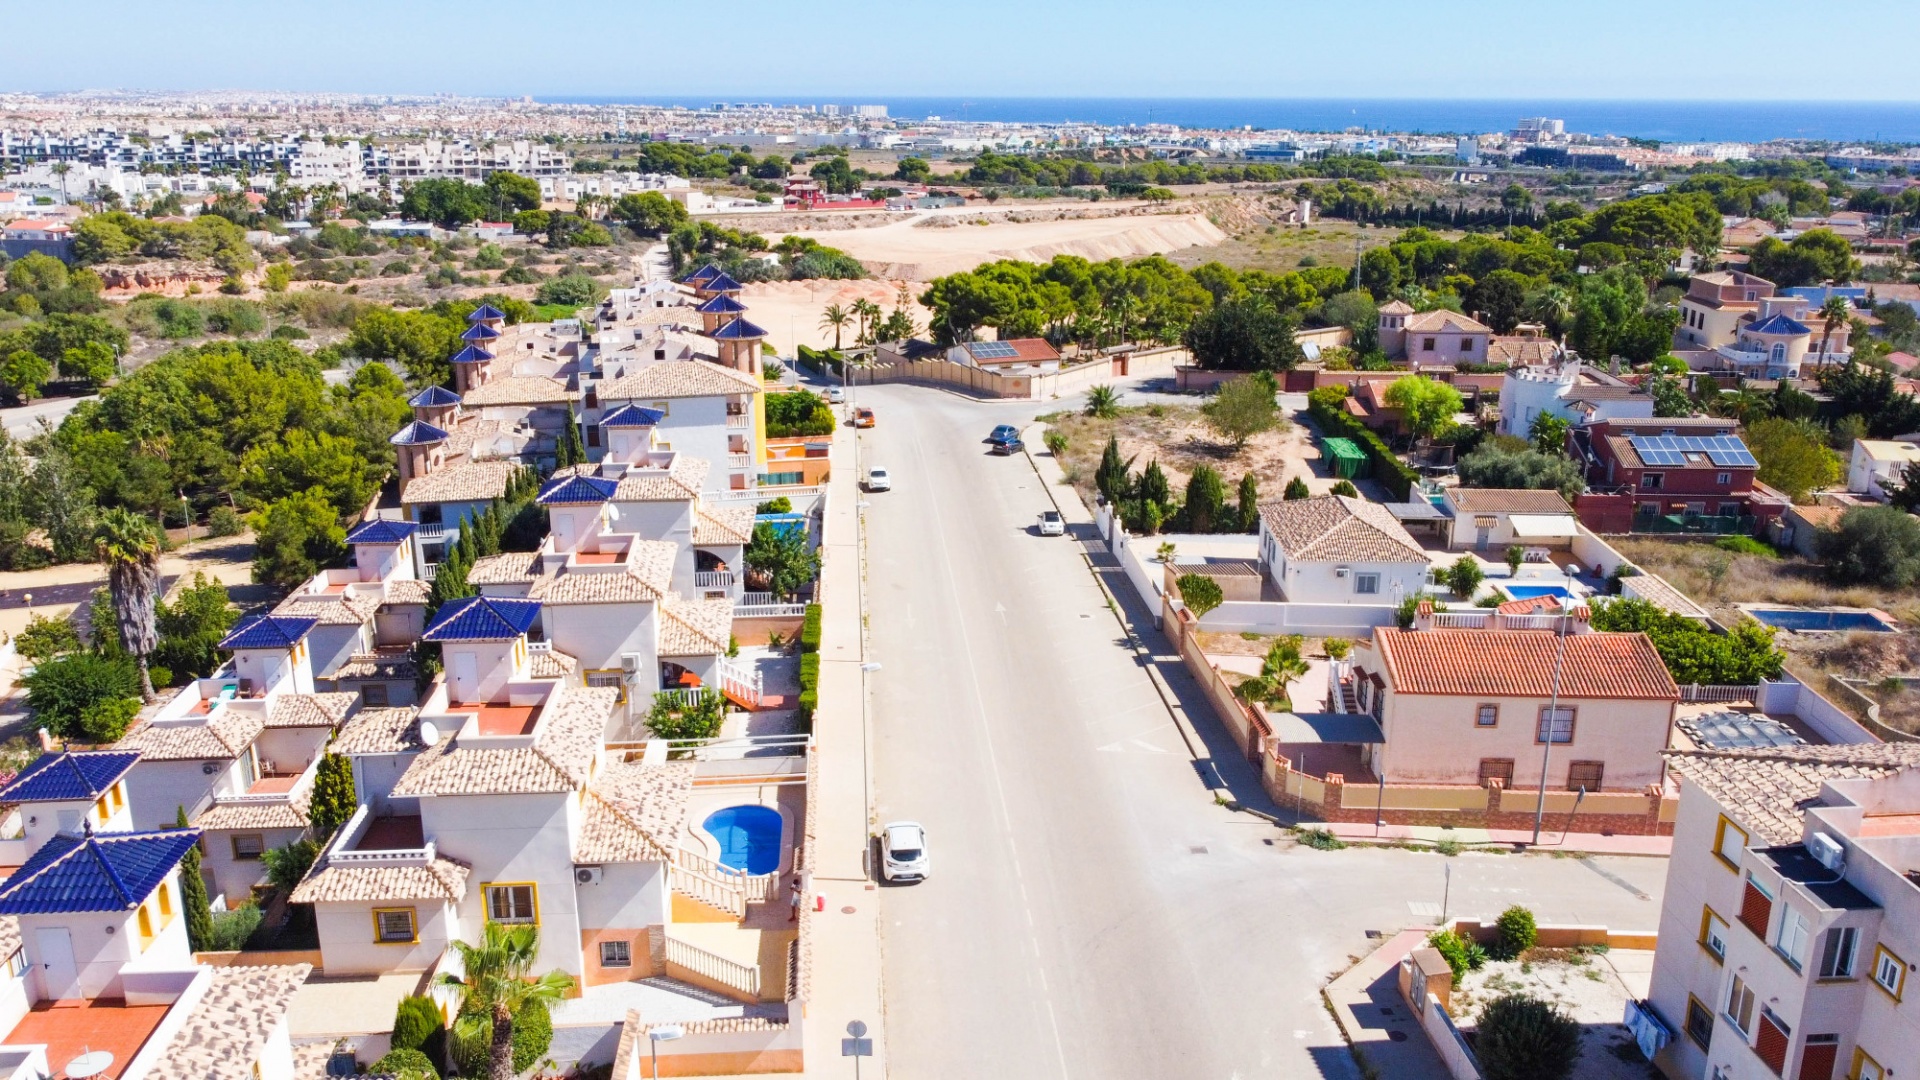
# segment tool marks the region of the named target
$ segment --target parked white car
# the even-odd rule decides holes
[[[1065,536],[1065,531],[1064,519],[1058,510],[1049,510],[1042,512],[1039,516],[1039,533],[1043,536]]]
[[[930,865],[924,828],[918,822],[902,821],[883,825],[881,840],[883,877],[889,881],[924,880],[929,876]]]
[[[829,386],[824,391],[824,396],[827,401],[832,404],[843,404],[845,401],[845,394],[842,388],[833,386]]]
[[[891,481],[889,471],[882,467],[873,467],[868,470],[865,482],[866,489],[870,492],[891,491]]]

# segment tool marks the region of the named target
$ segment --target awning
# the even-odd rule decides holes
[[[1578,523],[1572,515],[1537,515],[1511,514],[1509,520],[1513,534],[1516,538],[1531,539],[1569,538],[1578,536]]]

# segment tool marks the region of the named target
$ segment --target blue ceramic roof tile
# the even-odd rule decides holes
[[[716,340],[747,340],[764,338],[768,336],[766,331],[741,316],[721,326],[706,336]]]
[[[0,887],[0,915],[103,912],[124,912],[136,908],[168,876],[202,835],[196,828],[150,832],[102,833],[79,837],[59,836],[48,841]]]
[[[730,295],[722,294],[714,297],[698,306],[697,311],[703,314],[733,314],[745,312],[748,308]]]
[[[217,647],[224,649],[242,649],[291,648],[307,635],[318,622],[318,618],[280,615],[265,615],[242,621]]]
[[[348,533],[346,540],[348,544],[397,544],[403,542],[419,528],[415,523],[383,518],[377,518],[365,522]]]
[[[601,427],[654,427],[666,416],[662,411],[638,406],[628,403],[604,415],[599,422]]]
[[[408,401],[409,405],[416,408],[428,408],[452,406],[460,404],[459,396],[444,386],[434,385],[415,393]]]
[[[0,803],[92,800],[103,794],[128,772],[139,757],[137,750],[47,753],[30,764],[0,791]]]
[[[476,323],[465,330],[460,336],[461,340],[471,342],[493,340],[502,336],[500,332],[485,324]]]
[[[484,348],[475,345],[469,344],[450,357],[450,362],[458,364],[486,362],[495,358],[495,354]]]
[[[579,505],[604,503],[611,499],[618,485],[617,481],[597,476],[572,475],[553,479],[543,487],[536,500],[540,505]]]
[[[724,272],[720,272],[697,287],[704,291],[725,293],[729,292],[738,292],[742,290],[743,286],[729,275]]]
[[[1751,332],[1760,334],[1787,335],[1810,334],[1810,329],[1805,325],[1783,314],[1776,314],[1747,328]]]
[[[423,640],[431,642],[481,641],[507,640],[522,635],[535,623],[542,605],[537,601],[481,596],[476,596],[450,602],[442,606],[433,621],[422,636]]]
[[[492,305],[483,303],[482,305],[467,316],[468,322],[475,323],[486,321],[504,321],[506,316],[503,312]]]
[[[389,442],[394,445],[421,445],[444,441],[449,437],[447,432],[423,421],[414,420],[410,422],[398,432],[389,438]]]
[[[720,276],[721,272],[717,267],[709,263],[683,277],[680,283],[697,286],[701,285],[715,277]]]

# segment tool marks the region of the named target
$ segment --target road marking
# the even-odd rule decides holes
[[[1070,1076],[1064,1046],[1038,942],[1038,931],[1012,825],[1012,818],[984,701],[984,697],[960,599],[961,594],[951,559],[939,499],[930,502],[939,557],[954,601],[954,608],[965,670],[972,685],[981,734],[986,747],[1002,831],[1008,846],[1014,874],[1029,932],[1029,945],[1035,956],[1033,972],[1040,982],[1049,1030],[1055,1047],[1061,1078]],[[924,449],[918,431],[914,431],[912,444],[923,475],[927,474]]]

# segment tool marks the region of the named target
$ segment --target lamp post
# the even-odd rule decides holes
[[[1554,740],[1558,716],[1558,697],[1560,690],[1566,637],[1569,629],[1567,621],[1571,614],[1571,606],[1562,610],[1556,633],[1556,652],[1549,709],[1543,720],[1544,725],[1543,752],[1532,844],[1538,846],[1543,824],[1545,796],[1551,748]],[[1573,601],[1569,587],[1568,602]]]
[[[658,1068],[658,1042],[663,1041],[673,1041],[685,1036],[684,1026],[673,1024],[650,1028],[648,1032],[651,1056],[651,1075],[655,1080],[659,1077]]]

